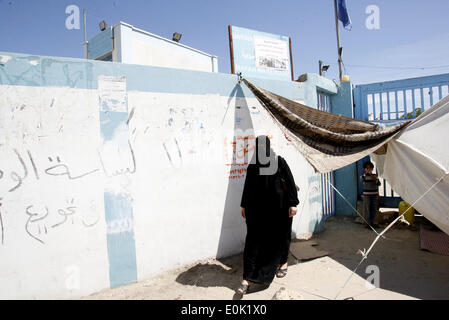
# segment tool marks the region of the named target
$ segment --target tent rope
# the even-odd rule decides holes
[[[357,266],[348,278],[335,297],[334,300],[336,300],[341,293],[349,282],[353,275],[356,271],[363,261],[367,259],[370,252],[379,239],[387,231],[398,221],[403,217],[405,213],[409,210],[417,203],[427,194],[439,183],[449,174],[449,172],[445,172],[445,174],[440,178],[424,193],[415,201],[411,204],[409,208],[406,210],[388,225],[375,239],[371,245],[368,250],[359,250],[359,252],[362,256],[361,260]]]
[[[376,235],[380,235],[379,234],[370,224],[358,211],[358,210],[353,207],[352,205],[340,191],[331,183],[327,177],[325,179],[330,186],[338,193],[347,204],[351,207],[353,211],[355,211],[357,215],[361,217],[364,222],[372,229],[372,231],[376,233]],[[385,238],[384,236],[381,237]]]
[[[373,242],[369,249],[366,251],[365,256],[367,256],[370,252],[373,247],[378,240],[380,235],[381,236],[393,226],[397,221],[401,219],[402,216],[418,202],[428,193],[439,183],[449,174],[449,172],[447,172],[441,177],[424,193],[415,201],[411,204],[409,208],[408,208],[384,229],[380,234]]]

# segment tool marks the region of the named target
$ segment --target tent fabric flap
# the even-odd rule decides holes
[[[402,198],[447,234],[449,234],[449,152],[447,140],[449,136],[449,95],[442,99],[415,119],[403,121],[398,124],[383,128],[376,124],[321,111],[290,100],[263,89],[243,78],[242,81],[246,84],[283,132],[314,168],[316,172],[324,173],[341,168],[375,152],[386,153],[382,168],[378,168],[382,175]]]
[[[382,129],[376,124],[318,110],[285,98],[263,89],[243,78],[242,81],[246,84],[284,133],[287,139],[291,141],[317,172],[323,173],[335,170],[350,164],[372,153],[388,142],[402,129],[412,121],[408,120],[393,126]]]
[[[413,205],[415,209],[447,234],[449,234],[449,151],[447,139],[449,135],[449,97],[448,95],[414,120],[412,124],[399,133],[396,138],[388,144],[388,148],[383,169],[383,177],[389,182],[392,187],[404,200]]]

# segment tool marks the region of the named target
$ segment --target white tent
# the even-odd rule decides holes
[[[449,112],[449,96],[447,96],[418,117],[414,122],[404,129],[388,143],[387,152],[382,175],[400,196],[433,223],[449,235]]]

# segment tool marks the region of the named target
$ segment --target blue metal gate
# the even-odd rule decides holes
[[[354,88],[355,117],[359,119],[387,125],[408,119],[414,118],[426,110],[447,95],[449,91],[449,74],[438,75],[385,82],[359,85]],[[385,207],[397,207],[401,199],[394,191],[385,179],[381,179],[382,184],[379,191],[380,195],[380,206]],[[370,158],[367,157],[357,162],[357,169],[359,177],[363,172],[362,163]],[[359,182],[358,189],[358,194],[362,195],[362,187]]]
[[[322,199],[322,206],[323,218],[326,219],[330,217],[335,215],[335,192],[328,182],[334,185],[334,173],[332,172],[320,174],[321,183]],[[317,91],[317,105],[318,109],[327,112],[331,112],[331,108],[330,97],[329,95],[319,91]]]

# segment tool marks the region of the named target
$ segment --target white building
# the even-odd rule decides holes
[[[103,31],[88,41],[85,50],[85,57],[89,59],[118,62],[124,63],[183,69],[210,72],[218,72],[218,57],[187,46],[178,42],[153,34],[123,22],[120,22],[115,25],[107,28]]]

